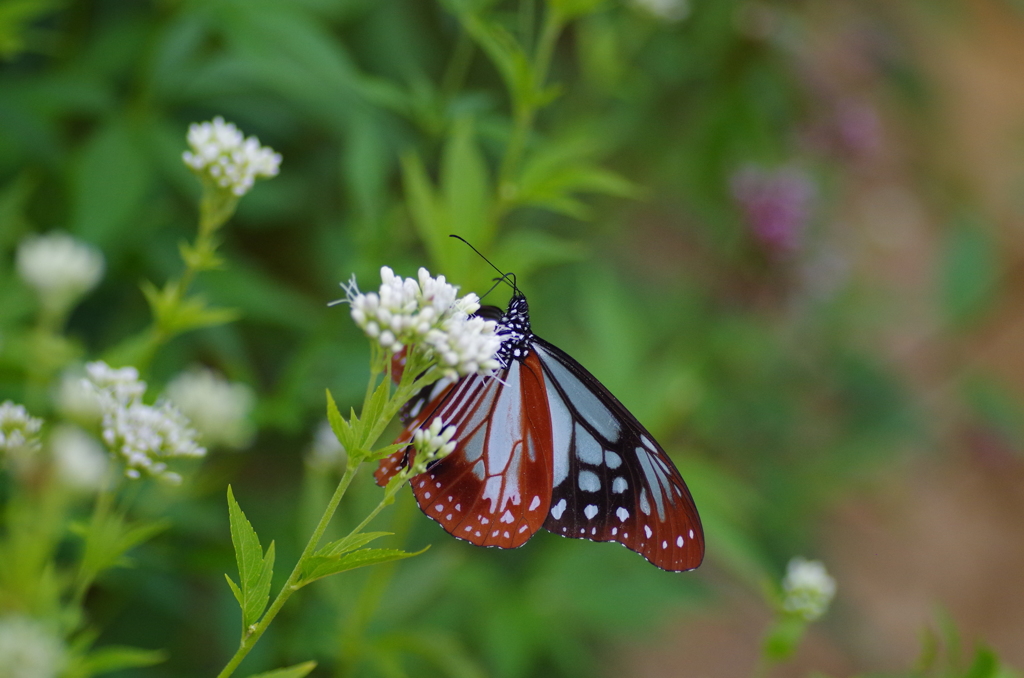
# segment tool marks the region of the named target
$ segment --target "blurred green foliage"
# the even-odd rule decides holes
[[[178,244],[193,239],[199,186],[180,160],[187,124],[221,114],[284,155],[281,176],[257,186],[222,233],[225,266],[199,277],[193,286],[215,307],[234,309],[239,320],[178,335],[156,353],[146,378],[158,386],[196,362],[256,387],[260,435],[250,451],[214,457],[176,499],[139,497],[139,512],[168,517],[174,528],[135,552],[135,567],[104,576],[87,601],[101,642],[167,650],[169,661],[134,675],[171,676],[215,673],[233,650],[239,618],[222,573],[234,571],[222,495],[229,480],[265,543],[275,540],[278,562],[293,563],[333,481],[302,463],[330,387],[344,413],[363,396],[368,348],[343,307],[326,307],[353,273],[370,289],[381,264],[410,275],[420,264],[482,294],[494,271],[448,233],[459,233],[517,279],[530,298],[535,331],[575,355],[644,422],[674,456],[692,491],[707,529],[708,562],[695,575],[662,573],[623,549],[540,535],[517,552],[484,551],[453,540],[418,513],[406,495],[381,522],[402,548],[435,547],[415,559],[357,571],[317,583],[283,614],[244,666],[254,671],[316,658],[318,675],[594,676],[617,644],[672,616],[711,604],[716,571],[757,589],[793,554],[809,549],[819,509],[892,454],[917,425],[897,378],[856,340],[857,294],[839,272],[817,266],[829,187],[844,180],[841,162],[796,143],[802,129],[814,121],[814,94],[791,47],[803,22],[797,3],[756,3],[776,28],[766,33],[749,27],[750,3],[735,0],[695,3],[683,21],[663,21],[637,5],[609,0],[444,0],[191,0],[24,2],[0,4],[0,235],[0,398],[23,399],[33,300],[10,266],[14,246],[28,232],[64,229],[100,247],[108,260],[105,282],[72,315],[65,361],[103,356],[147,326],[150,316],[140,282],[163,283],[181,274]],[[730,178],[743,164],[782,165],[793,161],[808,167],[822,198],[799,251],[780,258],[758,246],[730,194]],[[993,245],[967,226],[950,232],[942,290],[951,322],[968,321],[991,292]],[[380,491],[363,476],[342,505],[338,535],[375,506]]]

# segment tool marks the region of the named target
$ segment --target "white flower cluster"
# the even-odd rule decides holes
[[[228,189],[236,196],[242,196],[252,188],[257,178],[272,177],[278,174],[281,156],[270,148],[262,146],[255,136],[245,138],[234,124],[225,122],[223,118],[218,116],[212,121],[190,125],[187,139],[192,150],[183,152],[183,161],[196,173],[207,176],[220,187]]]
[[[440,417],[436,417],[428,428],[420,428],[415,431],[412,443],[417,452],[415,463],[416,467],[413,471],[413,476],[426,470],[426,465],[431,462],[445,457],[453,452],[458,443],[452,439],[456,430],[455,426],[446,426]]]
[[[30,618],[12,615],[0,618],[0,678],[55,678],[65,668],[66,660],[64,647],[61,639],[41,623]]]
[[[30,416],[24,406],[8,401],[0,402],[0,452],[6,452],[12,454],[37,451],[39,447],[39,441],[38,436],[44,420]]]
[[[828,608],[836,592],[836,583],[820,561],[810,561],[797,556],[788,563],[787,572],[782,583],[784,594],[782,609],[796,614],[808,621],[814,621],[823,615]]]
[[[36,291],[44,308],[54,313],[63,313],[70,309],[80,298],[95,287],[102,277],[104,270],[104,258],[99,250],[66,234],[52,233],[44,236],[30,236],[21,242],[18,248],[16,265],[18,273],[23,280]]]
[[[495,356],[503,338],[496,333],[498,323],[469,315],[479,309],[479,297],[473,293],[457,298],[458,287],[447,283],[444,276],[433,278],[425,268],[419,268],[418,279],[398,277],[389,267],[381,267],[382,284],[377,293],[360,293],[354,278],[347,284],[343,284],[354,320],[370,338],[392,353],[397,353],[406,347],[419,346],[435,357],[447,376],[454,377],[476,373],[489,374],[500,366]]]
[[[103,411],[102,438],[111,450],[122,457],[126,464],[126,476],[137,479],[144,473],[171,482],[180,482],[180,476],[168,470],[167,464],[159,459],[175,457],[202,457],[207,451],[196,443],[197,432],[191,428],[187,419],[169,402],[160,402],[153,406],[143,404],[141,399],[147,385],[138,379],[138,371],[131,367],[114,369],[102,362],[94,362],[86,365],[88,380],[98,397]]]
[[[255,396],[251,388],[244,384],[230,382],[208,369],[196,369],[182,374],[174,379],[165,389],[165,396],[177,406],[199,432],[205,445],[212,447],[221,446],[238,449],[245,447],[251,442],[254,431],[249,417],[255,402]]]

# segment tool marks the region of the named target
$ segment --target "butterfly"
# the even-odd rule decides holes
[[[413,492],[422,511],[455,537],[479,546],[513,548],[521,546],[541,528],[564,537],[619,542],[666,571],[686,571],[700,566],[704,553],[704,537],[700,519],[688,488],[668,455],[636,418],[596,378],[568,354],[532,333],[527,298],[513,285],[513,295],[505,312],[494,306],[482,306],[476,314],[498,322],[498,333],[505,336],[496,358],[501,366],[493,376],[472,375],[456,380],[443,379],[425,388],[406,404],[402,417],[405,427],[395,442],[411,445],[383,459],[374,475],[380,486],[413,461],[412,434],[438,417],[456,428],[454,451],[411,479]]]

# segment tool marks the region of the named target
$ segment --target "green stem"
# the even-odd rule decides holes
[[[243,638],[235,654],[219,674],[217,678],[226,678],[231,675],[251,650],[289,598],[300,588],[299,583],[303,567],[308,559],[315,551],[330,521],[333,517],[341,500],[351,483],[361,463],[348,465],[326,509],[289,577],[273,602],[261,619]]]
[[[509,95],[513,98],[514,114],[513,128],[499,172],[497,213],[499,217],[506,211],[515,198],[519,188],[513,178],[518,169],[534,124],[536,114],[542,105],[541,94],[544,88],[556,44],[564,24],[564,20],[559,12],[549,6],[533,58],[533,85],[528,95],[524,98],[511,91]]]
[[[474,52],[474,43],[464,28],[460,33],[450,61],[442,80],[441,91],[443,96],[446,101],[450,100],[461,90],[470,66]]]
[[[114,498],[113,484],[109,477],[97,494],[92,515],[90,521],[89,537],[99,531],[99,526],[109,517]],[[84,567],[95,545],[87,542],[85,546],[85,552],[81,568],[76,578],[75,589],[71,600],[73,607],[80,607],[90,587],[99,573],[92,567]],[[114,473],[112,468],[108,476]]]
[[[350,462],[321,518],[293,570],[271,605],[261,619],[244,635],[236,652],[217,677],[226,678],[231,675],[251,650],[292,594],[302,587],[301,576],[305,563],[314,553],[341,500],[352,481],[361,463]],[[439,376],[434,370],[428,370],[421,378],[416,377],[424,368],[414,351],[408,359],[396,392],[387,402],[369,431],[364,437],[363,447],[370,448],[383,432],[388,423],[395,417],[400,409],[417,390]],[[370,385],[377,383],[377,376],[382,373],[385,380],[391,381],[390,356],[375,351],[372,360]],[[397,483],[387,489],[384,497],[378,505],[349,535],[357,534],[391,502],[404,483]],[[368,391],[364,411],[373,391],[372,385]]]

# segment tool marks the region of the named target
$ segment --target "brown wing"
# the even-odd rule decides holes
[[[410,442],[414,431],[439,416],[446,424],[455,426],[456,450],[410,481],[420,508],[452,535],[477,545],[510,548],[521,546],[543,525],[550,506],[552,473],[551,449],[552,433],[542,367],[534,354],[524,360],[516,361],[493,377],[471,376],[444,388],[406,427],[395,442]],[[383,460],[374,475],[381,486],[401,468],[411,462],[412,450],[408,448]]]

